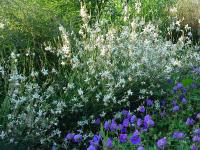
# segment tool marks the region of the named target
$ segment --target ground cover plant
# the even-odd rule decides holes
[[[199,149],[199,131],[200,95],[199,91],[200,78],[200,55],[198,39],[193,37],[193,30],[198,30],[198,26],[190,27],[186,24],[182,24],[177,12],[175,2],[167,1],[148,1],[144,0],[138,1],[99,1],[82,1],[74,3],[67,1],[20,1],[16,0],[12,2],[2,2],[2,9],[11,8],[8,12],[0,11],[0,17],[3,21],[0,25],[1,40],[3,44],[0,53],[0,140],[0,149],[86,149],[90,150],[105,149]],[[70,15],[65,16],[67,5],[71,6]],[[19,6],[24,8],[22,12],[19,8],[18,4],[24,4]],[[57,20],[51,23],[51,17]]]

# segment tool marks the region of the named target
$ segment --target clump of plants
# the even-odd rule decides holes
[[[199,125],[200,121],[199,96],[200,81],[199,74],[199,68],[196,68],[192,71],[190,71],[192,75],[184,79],[180,82],[174,85],[173,79],[167,83],[168,85],[167,89],[170,94],[165,98],[156,102],[151,99],[147,99],[143,105],[139,106],[137,110],[133,112],[126,110],[114,113],[112,119],[107,120],[103,117],[97,118],[86,127],[90,127],[90,132],[84,132],[84,128],[76,131],[78,132],[67,131],[62,146],[54,143],[52,149],[59,149],[66,148],[71,149],[75,147],[82,149],[92,150],[105,149],[135,149],[139,150],[152,149],[189,149],[195,150],[199,148],[200,136],[200,132]]]

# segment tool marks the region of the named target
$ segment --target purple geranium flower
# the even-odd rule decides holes
[[[197,74],[200,74],[200,67],[196,68],[194,68],[194,72]]]
[[[172,137],[175,139],[183,139],[185,135],[184,134],[183,132],[176,131],[174,132]]]
[[[128,138],[127,134],[120,134],[119,137],[120,142],[123,143],[127,142],[127,136]]]
[[[194,124],[196,122],[191,118],[187,118],[186,125],[188,125],[189,126]]]
[[[167,144],[167,140],[166,137],[164,137],[160,139],[157,141],[157,147],[160,149],[164,149],[165,148]]]
[[[110,121],[105,121],[104,126],[104,128],[106,131],[109,130],[110,126]]]
[[[144,113],[145,111],[145,107],[144,106],[140,106],[139,108],[139,112]]]
[[[113,142],[111,138],[108,138],[107,142],[106,143],[106,147],[108,148],[112,148],[113,147],[113,143],[111,142]]]
[[[97,150],[96,146],[92,144],[86,149],[89,150]]]
[[[93,139],[91,143],[95,143],[93,144],[98,145],[101,139],[101,136],[99,135],[94,135]]]
[[[200,119],[200,113],[198,113],[196,117],[198,119]]]
[[[182,103],[185,104],[187,103],[187,100],[184,96],[181,100]]]
[[[65,140],[72,140],[74,136],[74,134],[72,133],[68,133],[65,138]]]
[[[191,150],[198,150],[196,146],[197,145],[192,145],[191,148]]]
[[[177,105],[175,105],[172,110],[174,111],[172,112],[176,112],[179,111],[180,107]]]
[[[74,142],[78,143],[82,141],[82,135],[78,134],[74,136]]]
[[[165,113],[167,112],[163,111],[161,113],[160,111],[160,116],[163,117],[167,114]]]
[[[137,119],[135,115],[132,115],[132,116],[130,120],[131,123],[134,123],[136,120]]]
[[[118,128],[118,126],[114,119],[113,119],[111,124],[110,125],[110,130],[113,131],[117,130]]]
[[[52,150],[56,150],[56,148],[55,144],[53,144],[52,149]]]
[[[122,113],[122,115],[127,116],[129,112],[128,110],[123,110]]]
[[[199,134],[200,136],[200,129],[196,129],[193,131],[195,134]]]
[[[131,143],[135,145],[141,143],[141,139],[138,134],[133,134],[131,138],[130,139]]]
[[[94,123],[95,125],[99,125],[100,123],[100,118],[97,118]]]
[[[154,122],[149,114],[144,117],[144,122],[149,126],[154,126]]]
[[[142,146],[140,146],[136,149],[139,150],[144,150],[146,149]]]
[[[151,99],[147,99],[146,102],[147,106],[152,106],[153,105],[153,101]]]
[[[139,127],[143,124],[143,120],[139,118],[138,117],[137,124],[138,128]]]
[[[124,127],[128,127],[129,125],[129,119],[127,118],[123,120],[123,125]]]
[[[193,142],[200,142],[200,137],[198,136],[194,136],[192,139]]]

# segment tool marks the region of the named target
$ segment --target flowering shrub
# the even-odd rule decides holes
[[[92,150],[103,149],[140,149],[144,150],[145,148],[152,149],[179,149],[180,147],[184,149],[196,149],[200,146],[199,143],[200,142],[199,137],[200,133],[199,124],[199,109],[191,109],[195,105],[199,108],[199,103],[193,98],[198,95],[198,101],[199,99],[199,88],[200,84],[198,75],[195,75],[193,79],[197,85],[196,87],[191,87],[191,82],[186,86],[181,83],[177,83],[173,88],[170,95],[166,99],[166,103],[162,105],[160,110],[155,111],[154,107],[155,103],[153,103],[150,107],[147,102],[146,105],[142,108],[147,107],[145,112],[139,110],[137,112],[133,113],[127,110],[115,113],[113,119],[104,121],[104,122],[96,124],[94,125],[100,130],[97,130],[92,134],[83,133],[85,142],[79,140],[79,144],[83,144],[82,149]],[[75,133],[68,133],[66,136],[64,143],[65,143],[63,148],[69,148],[76,147],[76,143],[73,137]],[[174,107],[175,103],[180,106],[180,110],[176,110],[179,112],[174,112],[172,108]],[[189,101],[186,103],[181,101],[183,94]],[[177,97],[175,101],[170,99],[173,97]],[[74,136],[80,136],[78,133]],[[93,139],[88,142],[87,141],[89,139]],[[185,88],[185,91],[180,90]],[[162,111],[166,112],[163,115]],[[92,126],[90,126],[92,131],[93,131]],[[161,100],[160,103],[164,103]],[[148,102],[150,101],[148,98]]]

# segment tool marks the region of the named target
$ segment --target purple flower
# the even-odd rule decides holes
[[[100,118],[97,118],[94,123],[95,125],[99,125],[100,123]]]
[[[129,119],[127,118],[123,120],[123,125],[124,127],[128,127],[129,125]]]
[[[174,106],[178,105],[177,104],[176,100],[172,100],[173,107]]]
[[[70,133],[68,133],[65,138],[65,140],[72,140],[74,136],[74,134]]]
[[[199,134],[200,136],[200,129],[196,129],[193,131],[195,134]]]
[[[128,110],[123,110],[122,113],[122,115],[127,116],[129,112]]]
[[[173,112],[175,112],[179,111],[180,107],[177,105],[176,104],[173,108]]]
[[[132,115],[132,116],[130,120],[131,123],[134,123],[136,119],[137,119],[135,115]]]
[[[185,104],[187,103],[187,100],[184,96],[181,100],[182,103]]]
[[[144,117],[144,122],[149,126],[154,126],[154,122],[149,114]]]
[[[121,143],[123,143],[127,142],[127,134],[120,134],[119,139]]]
[[[111,142],[113,142],[111,138],[108,138],[107,142],[106,143],[106,147],[108,148],[112,148],[113,147],[113,143]]]
[[[165,98],[164,100],[161,101],[161,106],[165,106],[166,102]]]
[[[152,106],[153,105],[153,101],[151,99],[147,99],[146,102],[147,106]]]
[[[96,145],[98,145],[101,139],[101,136],[99,135],[94,135],[92,142],[93,143]]]
[[[121,133],[126,133],[127,131],[127,129],[126,128],[122,128],[121,131]]]
[[[166,113],[165,111],[161,112],[160,111],[160,116],[163,117],[167,114]]]
[[[144,150],[146,149],[142,146],[140,146],[136,149],[139,150]]]
[[[104,128],[106,131],[109,130],[110,126],[110,121],[105,121],[104,126]]]
[[[196,122],[191,118],[187,118],[186,125],[188,125],[189,126],[194,124]]]
[[[196,68],[194,68],[194,72],[197,74],[200,74],[200,67]]]
[[[176,93],[179,89],[180,90],[184,93],[186,93],[186,89],[184,87],[182,83],[177,83],[176,86],[173,87],[173,91]]]
[[[121,131],[121,133],[126,133],[127,132],[126,127],[125,127],[121,124],[119,124],[118,127]]]
[[[175,139],[183,139],[185,135],[184,134],[183,132],[176,131],[174,132],[172,137]]]
[[[164,149],[165,148],[167,144],[167,140],[166,137],[164,137],[160,139],[157,141],[157,147],[160,149]]]
[[[135,130],[133,134],[135,136],[139,136],[140,132],[137,130]]]
[[[74,142],[78,143],[82,141],[82,135],[78,134],[74,136]]]
[[[52,149],[52,150],[56,150],[56,148],[55,144],[53,144]]]
[[[134,133],[130,139],[131,143],[135,145],[141,143],[141,137],[140,139],[139,135],[135,134]]]
[[[200,137],[198,136],[194,136],[192,139],[193,142],[200,142]]]
[[[196,146],[197,145],[192,145],[191,148],[191,150],[198,150]]]
[[[97,150],[96,146],[91,144],[87,149],[88,150]]]
[[[127,118],[130,119],[132,116],[130,112],[127,114]]]
[[[118,126],[114,119],[113,119],[111,124],[110,125],[110,130],[113,131],[117,130],[118,128]]]
[[[200,119],[200,113],[198,113],[196,117],[198,119]]]
[[[139,112],[144,113],[145,111],[145,107],[144,106],[140,106],[139,108]]]
[[[138,128],[139,127],[143,124],[143,120],[139,118],[138,117],[137,124]]]

